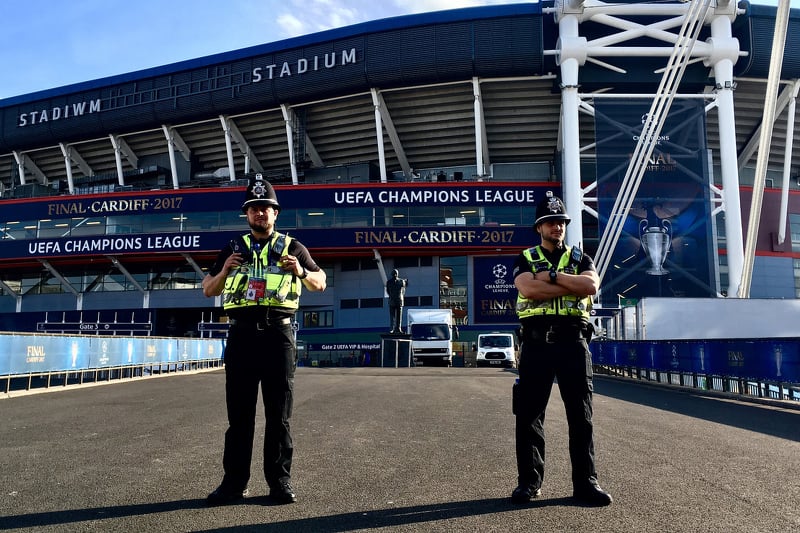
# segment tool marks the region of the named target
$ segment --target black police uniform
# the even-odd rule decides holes
[[[590,298],[568,297],[566,301],[528,301],[520,296],[517,310],[520,317],[522,341],[518,369],[520,382],[515,385],[513,402],[516,419],[516,451],[519,485],[512,495],[512,500],[520,504],[538,495],[544,478],[545,452],[544,419],[555,378],[565,407],[569,430],[569,451],[572,468],[572,482],[575,496],[591,504],[604,505],[611,503],[611,497],[597,485],[592,417],[593,411],[592,397],[593,391],[591,354],[588,348],[592,328],[587,318],[591,302]],[[549,252],[545,247],[538,246],[519,254],[513,268],[513,278],[524,272],[557,271],[577,274],[596,270],[592,258],[574,247],[566,247]],[[548,208],[544,205],[537,207],[537,222],[548,219],[569,220],[561,200],[553,199]]]
[[[226,379],[226,401],[229,427],[226,431],[223,460],[224,476],[222,484],[232,492],[245,490],[249,481],[259,383],[262,391],[266,422],[264,441],[264,475],[270,488],[290,478],[293,450],[289,421],[292,413],[294,376],[297,359],[296,345],[292,323],[294,313],[288,310],[255,306],[227,312],[231,324],[224,352]],[[288,253],[297,257],[300,264],[310,271],[319,271],[305,246],[294,240],[289,243]],[[213,276],[220,272],[225,261],[233,251],[230,245],[221,251],[209,274]]]
[[[291,238],[274,231],[269,237],[257,241],[251,233],[232,240],[219,254],[208,275],[215,277],[221,272],[228,257],[235,252],[243,255],[243,265],[228,273],[222,295],[231,326],[224,352],[226,378],[225,393],[229,427],[226,431],[223,458],[224,477],[219,487],[207,497],[207,505],[220,505],[235,502],[244,496],[249,481],[259,386],[262,394],[266,420],[264,440],[264,473],[272,497],[283,503],[295,502],[295,496],[290,484],[293,448],[290,426],[293,404],[293,390],[297,356],[293,316],[298,307],[302,283],[298,277],[281,269],[278,263],[284,255],[293,255],[306,271],[316,272],[320,270],[305,246]],[[248,188],[242,210],[246,212],[249,205],[267,204],[280,210],[272,185],[257,176]]]
[[[517,422],[516,441],[519,483],[540,487],[544,476],[545,441],[544,434],[544,418],[554,379],[558,380],[559,388],[565,407],[570,430],[570,454],[573,470],[573,483],[578,484],[596,478],[592,422],[592,374],[591,357],[586,340],[590,325],[579,318],[556,316],[536,316],[521,320],[522,330],[522,342],[519,364],[519,382],[516,409]],[[530,272],[530,267],[526,258],[521,253],[514,266],[514,273]],[[579,267],[579,272],[595,269],[592,260],[584,254]],[[550,263],[556,265],[563,250],[559,250],[556,254],[549,254],[543,249],[546,256],[550,255]]]

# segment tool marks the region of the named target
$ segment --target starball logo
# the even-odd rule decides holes
[[[670,135],[661,135],[654,139],[645,138],[645,140],[652,140],[654,145],[659,146],[652,153],[646,164],[646,172],[673,172],[677,170],[677,163],[673,158],[671,153],[663,152],[660,147],[665,143],[670,143]],[[641,122],[643,126],[643,131],[648,128],[650,117],[648,113],[641,116]],[[641,137],[640,135],[633,135],[632,140],[638,143]],[[629,158],[633,158],[633,154],[628,154]]]
[[[508,267],[500,262],[491,267],[491,273],[494,279],[491,283],[487,283],[484,287],[487,291],[498,293],[506,293],[515,288],[514,284],[507,279],[509,271]]]

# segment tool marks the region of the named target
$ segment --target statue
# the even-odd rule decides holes
[[[399,277],[399,271],[395,268],[392,273],[392,278],[386,281],[386,289],[389,299],[390,325],[390,333],[403,333],[402,326],[402,310],[404,303],[404,295],[407,284],[407,280]]]

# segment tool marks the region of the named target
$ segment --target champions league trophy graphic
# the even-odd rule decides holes
[[[672,239],[672,229],[671,222],[667,219],[660,220],[662,226],[653,225],[649,225],[648,220],[644,219],[640,221],[639,230],[641,243],[644,250],[651,263],[651,267],[646,272],[651,275],[665,275],[670,272],[662,267],[669,251]]]

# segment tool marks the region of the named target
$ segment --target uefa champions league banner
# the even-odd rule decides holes
[[[223,358],[223,343],[218,339],[135,337],[87,335],[76,336],[56,335],[0,335],[0,375],[57,372],[69,372],[93,369],[138,365],[155,365],[159,364],[176,365],[196,361]]]
[[[517,294],[512,275],[512,271],[516,256],[497,256],[493,257],[474,257],[473,313],[471,323],[478,324],[516,323],[518,320],[515,309]]]
[[[594,364],[700,374],[789,383],[800,383],[800,338],[777,338],[773,339],[752,339],[668,341],[595,341],[591,346]]]
[[[618,306],[618,298],[669,297],[713,297],[717,294],[714,270],[714,246],[711,219],[705,116],[703,101],[680,99],[674,102],[645,170],[602,283],[602,303],[607,306]],[[651,100],[620,100],[598,99],[595,105],[599,232],[603,235],[651,106]]]

